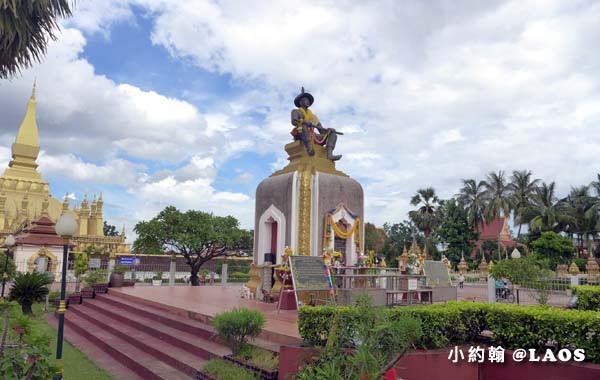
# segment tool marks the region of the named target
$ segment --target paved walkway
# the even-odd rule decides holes
[[[118,289],[111,289],[111,292],[118,291],[122,293],[167,306],[176,311],[186,311],[212,317],[219,313],[242,307],[261,311],[266,317],[265,330],[298,338],[297,312],[283,310],[277,313],[277,303],[269,304],[254,300],[241,299],[241,286],[234,285],[228,286],[213,286],[207,285],[194,287],[190,286],[132,287],[125,287]]]

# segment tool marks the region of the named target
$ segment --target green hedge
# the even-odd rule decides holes
[[[541,348],[553,343],[557,348],[581,348],[585,349],[586,361],[600,364],[600,312],[570,310],[537,306],[530,306],[461,302],[449,302],[445,304],[392,308],[380,308],[381,312],[391,313],[393,317],[411,316],[420,320],[423,336],[414,344],[418,348],[427,349],[440,348],[450,345],[470,343],[486,329],[492,332],[492,344],[500,345],[506,349],[527,348]],[[344,329],[341,333],[350,340],[356,319],[360,318],[355,307],[300,307],[298,323],[300,334],[307,343],[314,346],[322,346],[325,342],[330,323],[335,314],[339,314],[340,324]]]
[[[580,286],[576,286],[572,288],[573,294],[577,295],[578,299],[578,309],[583,310],[591,310],[600,311],[600,286],[596,285],[584,285]]]

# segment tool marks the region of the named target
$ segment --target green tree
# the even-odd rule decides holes
[[[538,179],[532,179],[532,171],[522,170],[520,171],[514,171],[511,177],[511,181],[508,186],[511,192],[513,212],[515,221],[518,225],[517,239],[519,239],[523,223],[522,212],[531,206],[533,196],[536,192],[537,186],[540,180]]]
[[[71,11],[68,0],[0,0],[0,78],[8,79],[14,76],[22,69],[31,66],[34,61],[40,61],[45,54],[47,45],[48,39],[57,40],[54,32],[58,27],[57,18],[62,17],[67,17],[71,15]]]
[[[559,226],[567,220],[567,209],[564,202],[558,202],[555,192],[555,181],[548,184],[544,182],[537,188],[535,193],[532,198],[532,204],[522,211],[523,222],[528,223],[530,234],[534,233],[538,234],[545,231],[560,230]]]
[[[135,229],[137,237],[133,245],[136,251],[144,254],[148,250],[152,251],[158,247],[163,251],[172,251],[183,256],[190,267],[190,281],[193,286],[199,286],[198,273],[201,267],[205,262],[218,257],[238,255],[242,233],[237,220],[233,216],[222,217],[200,211],[190,210],[184,213],[172,206],[168,206],[154,218],[148,221],[142,221],[136,224]]]
[[[598,211],[600,204],[599,198],[590,195],[590,186],[581,186],[577,187],[573,187],[565,200],[563,200],[568,217],[566,221],[567,226],[563,230],[569,233],[576,236],[578,249],[580,252],[587,243],[589,252],[591,248],[590,237],[597,235],[599,218]]]
[[[417,243],[422,246],[424,243],[424,237],[416,226],[410,220],[406,220],[402,222],[393,224],[385,223],[383,228],[386,236],[384,246],[382,250],[387,262],[391,265],[394,259],[401,255],[404,246],[409,247],[412,243],[413,237],[416,237]]]
[[[386,237],[384,229],[376,227],[374,224],[367,222],[364,226],[364,236],[365,252],[370,250],[374,250],[377,254],[381,253],[384,247]]]
[[[119,236],[116,226],[109,224],[105,221],[103,223],[103,231],[105,236]]]
[[[76,287],[75,292],[80,292],[81,277],[87,272],[89,263],[88,257],[86,252],[76,252],[73,267],[74,274],[76,278]]]
[[[443,203],[435,193],[435,190],[431,187],[423,189],[419,189],[410,202],[412,206],[416,206],[418,208],[409,212],[409,217],[414,224],[422,231],[425,237],[425,244],[429,253],[431,250],[430,237],[439,224],[442,216],[440,208],[441,209]]]
[[[468,214],[462,202],[452,198],[445,202],[443,208],[443,217],[436,233],[439,238],[447,247],[445,253],[448,259],[455,264],[459,262],[463,253],[469,254],[472,250],[472,242],[477,240],[477,235],[470,226],[468,219]]]
[[[546,263],[542,260],[540,260],[533,256],[526,256],[519,259],[511,259],[498,262],[489,272],[495,279],[506,278],[512,283],[516,285],[526,286],[529,288],[535,289],[536,293],[535,297],[540,304],[546,304],[548,300],[550,288],[550,284],[546,279],[550,277],[553,273],[548,269]]]
[[[532,242],[532,247],[537,255],[541,258],[547,259],[551,269],[555,269],[557,264],[568,264],[573,256],[575,248],[571,239],[551,231],[543,232],[540,237]]]
[[[480,225],[484,222],[484,212],[486,207],[485,188],[485,181],[477,181],[473,179],[463,180],[463,186],[458,194],[458,198],[464,205],[467,211],[467,217],[470,225],[478,234]]]

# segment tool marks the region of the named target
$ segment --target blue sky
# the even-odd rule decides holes
[[[600,35],[600,3],[589,1],[515,1],[461,2],[460,7],[444,1],[305,2],[257,1],[250,7],[242,1],[111,0],[99,1],[78,1],[73,17],[62,21],[57,41],[51,43],[46,58],[13,80],[0,82],[0,163],[10,159],[10,147],[22,119],[34,77],[38,82],[38,121],[42,151],[39,168],[57,198],[68,192],[79,202],[85,194],[104,193],[107,221],[131,230],[137,221],[150,218],[167,205],[234,215],[248,228],[253,224],[254,192],[258,182],[286,163],[283,147],[290,139],[289,113],[301,85],[315,96],[313,110],[325,125],[346,132],[339,140],[337,151],[344,156],[337,167],[361,181],[365,190],[366,220],[380,224],[405,220],[410,198],[419,188],[433,186],[442,198],[456,194],[463,178],[483,179],[489,171],[527,169],[546,182],[556,181],[560,196],[576,185],[587,184],[596,177],[600,135],[600,52],[595,48]]]

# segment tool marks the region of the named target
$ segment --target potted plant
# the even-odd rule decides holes
[[[110,286],[118,288],[118,287],[122,287],[124,282],[124,274],[129,268],[128,266],[124,265],[116,265],[113,270],[113,271],[110,276]]]
[[[152,282],[152,286],[161,286],[162,284],[163,271],[156,271],[154,276],[153,277]]]
[[[107,274],[106,270],[97,269],[89,272],[85,279],[85,283],[92,288],[94,292],[94,297],[96,293],[106,293],[107,291],[108,283],[107,278]],[[85,299],[86,298],[84,294]]]
[[[69,295],[69,300],[71,303],[82,304],[82,294],[80,290],[81,284],[81,277],[87,272],[89,261],[86,252],[76,252],[73,267],[74,274],[76,278],[76,285],[75,292]]]

